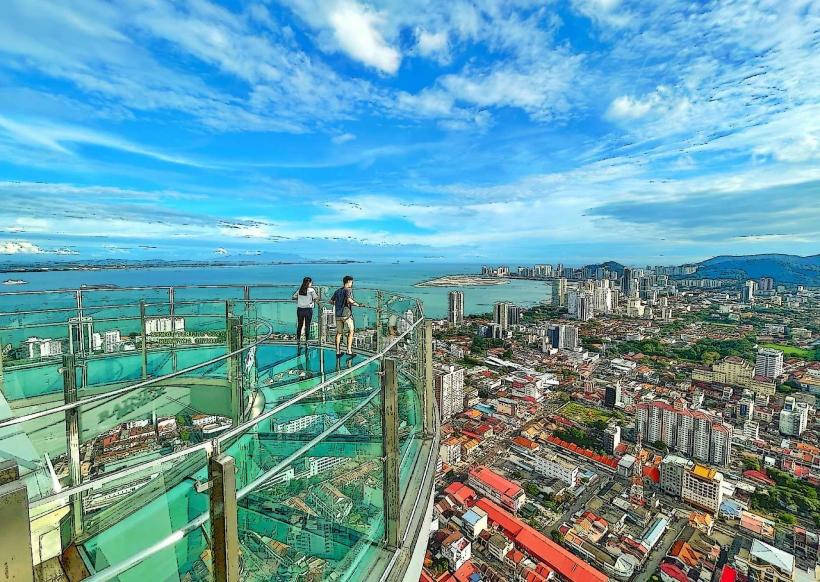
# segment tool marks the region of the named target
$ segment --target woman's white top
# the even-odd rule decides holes
[[[302,308],[312,308],[315,306],[315,302],[318,298],[318,294],[313,287],[309,287],[305,295],[301,295],[297,290],[296,296],[297,302],[297,307]]]

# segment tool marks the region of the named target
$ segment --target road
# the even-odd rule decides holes
[[[638,575],[632,580],[635,582],[647,582],[657,571],[662,560],[666,555],[673,544],[678,538],[689,521],[680,517],[679,519],[674,520],[660,542],[650,554],[640,569]]]

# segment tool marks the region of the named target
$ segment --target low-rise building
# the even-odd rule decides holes
[[[553,479],[558,479],[572,488],[577,484],[579,469],[578,465],[567,458],[555,453],[543,453],[534,457],[534,467],[535,471],[544,476]]]
[[[456,571],[471,558],[471,551],[472,549],[470,541],[466,539],[461,532],[455,531],[447,536],[442,542],[441,547],[441,554],[448,562],[451,571]]]
[[[743,547],[734,558],[738,570],[748,577],[753,577],[760,582],[792,582],[795,578],[795,560],[793,555],[759,540],[754,539],[749,548]]]
[[[486,467],[480,466],[469,471],[468,478],[468,484],[479,493],[498,503],[506,509],[516,512],[523,506],[526,501],[526,495],[523,489],[518,485],[510,481]]]

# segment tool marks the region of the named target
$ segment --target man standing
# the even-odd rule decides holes
[[[341,358],[344,354],[341,350],[341,344],[343,331],[346,327],[348,331],[347,344],[347,349],[348,355],[352,358],[354,354],[352,350],[353,339],[355,326],[352,311],[352,306],[360,306],[355,301],[352,294],[353,276],[346,275],[342,281],[344,285],[334,293],[330,301],[335,306],[336,328],[336,352],[337,358]]]

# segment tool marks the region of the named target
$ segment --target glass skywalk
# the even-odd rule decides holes
[[[355,356],[337,359],[333,346],[333,313],[323,301],[316,311],[309,347],[295,345],[295,311],[290,288],[271,286],[214,286],[163,288],[87,288],[69,291],[2,293],[0,299],[0,460],[13,467],[25,489],[31,534],[32,563],[36,569],[60,563],[73,579],[186,580],[238,579],[247,580],[362,580],[399,579],[420,564],[414,541],[429,509],[438,432],[430,378],[430,331],[419,302],[380,291],[357,289]],[[216,507],[214,460],[235,466],[235,493],[230,501]],[[212,518],[232,513],[237,529],[226,541],[214,532]],[[239,556],[237,573],[214,557],[227,551]]]

